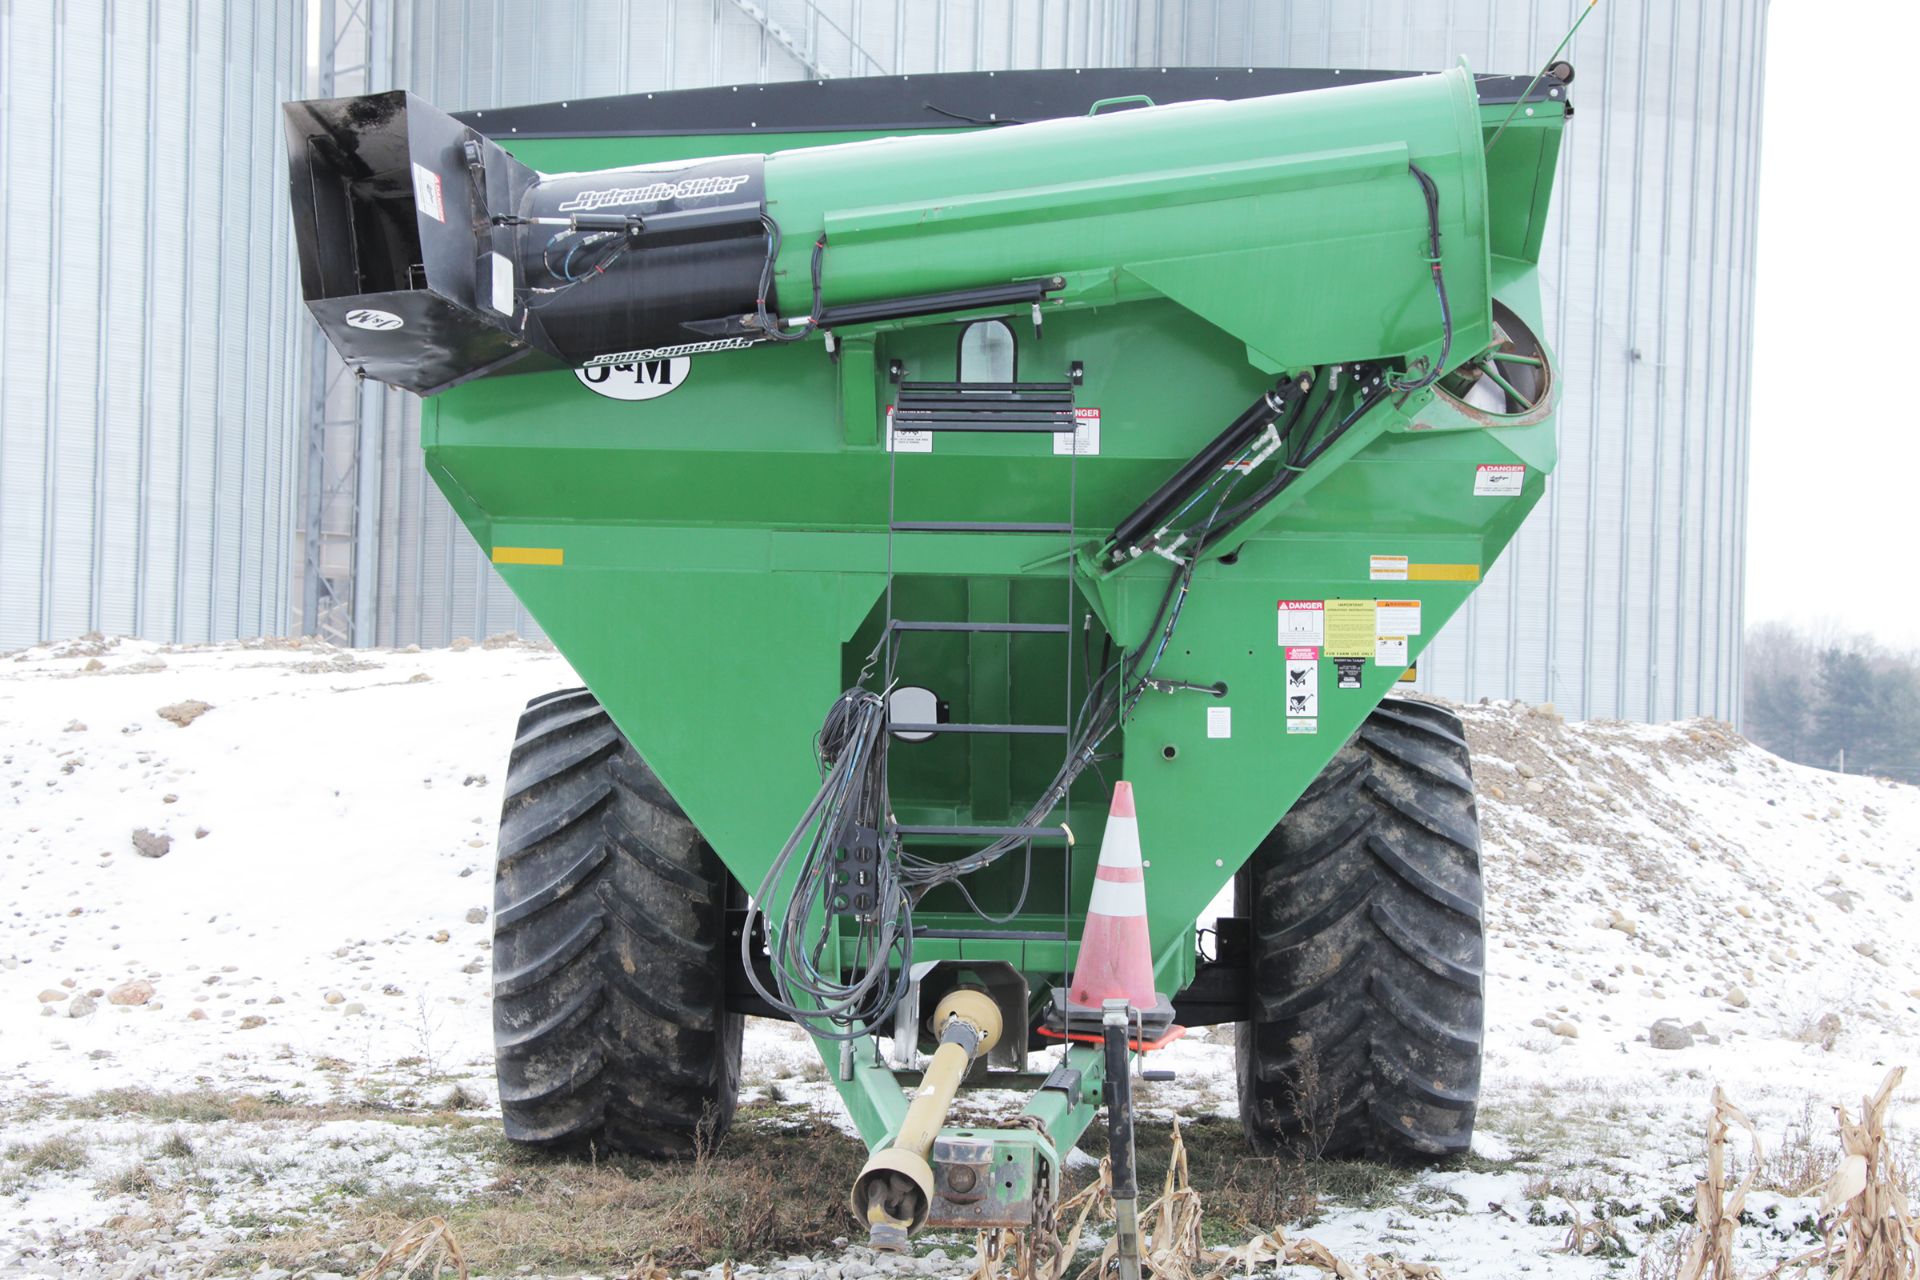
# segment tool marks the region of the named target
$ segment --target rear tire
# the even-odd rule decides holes
[[[1256,1149],[1425,1161],[1468,1150],[1478,1097],[1482,1046],[1484,951],[1478,825],[1468,749],[1459,717],[1433,704],[1391,698],[1380,705],[1257,850],[1240,885],[1240,914],[1250,917],[1252,949],[1248,1019],[1236,1029],[1242,1123]]]
[[[659,1157],[689,1157],[719,1141],[731,1122],[737,1099],[743,1018],[726,1010],[724,952],[730,877],[712,850],[588,691],[576,688],[533,699],[522,716],[508,766],[496,874],[492,963],[496,1065],[506,1137],[534,1145],[591,1144],[600,1151]]]

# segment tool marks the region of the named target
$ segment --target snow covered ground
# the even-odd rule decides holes
[[[510,728],[526,698],[572,682],[563,659],[510,640],[430,652],[346,651],[288,641],[185,649],[91,638],[0,658],[0,1178],[0,1273],[155,1275],[252,1272],[264,1239],[311,1231],[319,1274],[372,1260],[338,1252],[323,1230],[349,1199],[405,1188],[457,1197],[497,1187],[486,975],[494,829]],[[1465,709],[1476,753],[1489,895],[1489,1043],[1477,1159],[1407,1180],[1382,1204],[1328,1205],[1306,1232],[1348,1257],[1388,1251],[1458,1277],[1602,1276],[1669,1248],[1699,1172],[1709,1093],[1720,1084],[1776,1149],[1740,1240],[1756,1261],[1807,1247],[1808,1185],[1830,1147],[1831,1103],[1857,1101],[1915,1049],[1920,1031],[1920,790],[1789,766],[1714,724],[1564,724],[1549,711],[1500,704]],[[1231,1045],[1216,1032],[1169,1050],[1175,1083],[1149,1086],[1148,1107],[1189,1117],[1235,1113]],[[745,1070],[754,1095],[838,1111],[810,1050],[789,1027],[753,1024]],[[1603,1220],[1618,1240],[1585,1257],[1564,1251],[1573,1221]],[[1902,1100],[1892,1118],[1903,1135],[1920,1129],[1920,1105]]]

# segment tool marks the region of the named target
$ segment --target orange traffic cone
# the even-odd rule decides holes
[[[1156,1005],[1141,848],[1131,784],[1121,780],[1116,786],[1101,849],[1077,962],[1068,994],[1070,1005],[1099,1010],[1107,999],[1124,998],[1136,1009],[1145,1010]]]
[[[1099,1042],[1104,1004],[1122,1000],[1132,1009],[1136,1048],[1151,1048],[1173,1040],[1182,1029],[1172,1027],[1173,1007],[1165,995],[1156,991],[1146,904],[1143,860],[1131,783],[1122,781],[1116,784],[1072,981],[1066,991],[1056,988],[1040,1033],[1058,1038]]]

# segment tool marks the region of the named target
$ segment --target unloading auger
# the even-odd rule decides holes
[[[1477,1100],[1482,1027],[1481,887],[1470,762],[1457,718],[1436,704],[1390,695],[1511,539],[1553,467],[1555,380],[1535,277],[1572,70],[1532,78],[1227,68],[1020,72],[743,86],[447,115],[402,92],[286,107],[302,285],[316,320],[354,370],[419,394],[427,472],[586,686],[534,699],[520,721],[506,781],[495,895],[494,1010],[501,1103],[509,1138],[670,1157],[719,1140],[735,1112],[743,1017],[786,1017],[809,1031],[873,1155],[851,1197],[876,1243],[898,1248],[920,1227],[1019,1228],[1051,1220],[1066,1152],[1105,1105],[1128,1187],[1132,1089],[1142,1056],[1196,1024],[1238,1023],[1241,1114],[1256,1147],[1314,1136],[1326,1151],[1435,1158],[1467,1149]],[[977,1086],[1026,1092],[1019,1117],[989,1126],[948,1123],[955,1093]]]

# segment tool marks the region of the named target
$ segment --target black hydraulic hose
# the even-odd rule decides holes
[[[1429,267],[1442,318],[1442,343],[1439,355],[1422,375],[1391,383],[1393,391],[1405,393],[1421,390],[1434,384],[1445,373],[1453,339],[1453,324],[1441,260],[1440,241],[1439,195],[1435,180],[1417,165],[1409,164],[1409,171],[1421,186],[1426,207],[1429,230]]]
[[[771,216],[762,213],[761,220],[767,237],[768,251],[758,283],[754,323],[765,336],[777,342],[797,342],[811,336],[818,327],[822,311],[821,297],[823,257],[827,239],[823,230],[813,245],[810,266],[812,294],[810,311],[800,330],[788,332],[783,320],[768,311],[768,297],[772,290],[773,277],[782,242],[781,228]]]
[[[1202,539],[1193,554],[1197,557],[1210,547],[1225,539],[1240,525],[1280,495],[1300,474],[1329,449],[1372,409],[1388,396],[1392,384],[1383,382],[1367,393],[1348,415],[1341,420],[1323,439],[1298,457],[1297,461],[1277,475],[1224,519]]]
[[[1286,483],[1285,478],[1305,465],[1304,461],[1329,412],[1340,398],[1339,382],[1342,370],[1348,366],[1335,365],[1323,370],[1319,385],[1313,389],[1301,411],[1303,416],[1295,419],[1287,434],[1287,450],[1268,485],[1248,498],[1227,508],[1220,514],[1217,524],[1224,529],[1236,523],[1256,505],[1270,499],[1272,485]],[[1359,373],[1358,381],[1371,376],[1371,366],[1353,366]]]
[[[1256,433],[1285,413],[1294,402],[1287,397],[1287,389],[1295,384],[1282,379],[1239,415],[1212,441],[1184,464],[1147,499],[1118,525],[1109,542],[1110,548],[1121,549],[1137,544],[1142,536],[1156,529],[1176,504],[1196,483],[1212,474]]]
[[[811,914],[825,909],[832,892],[833,852],[864,830],[882,839],[887,807],[883,779],[886,706],[881,695],[856,687],[845,692],[832,706],[815,742],[823,779],[819,790],[776,857],[752,899],[740,942],[745,975],[758,996],[823,1040],[853,1040],[888,1022],[899,1002],[912,961],[911,901],[883,846],[878,861],[875,907],[861,923],[858,952],[846,978],[828,947],[835,934],[825,919],[806,945]],[[752,953],[758,920],[764,918],[774,992],[760,980]],[[774,919],[769,909],[782,902],[780,918]]]

